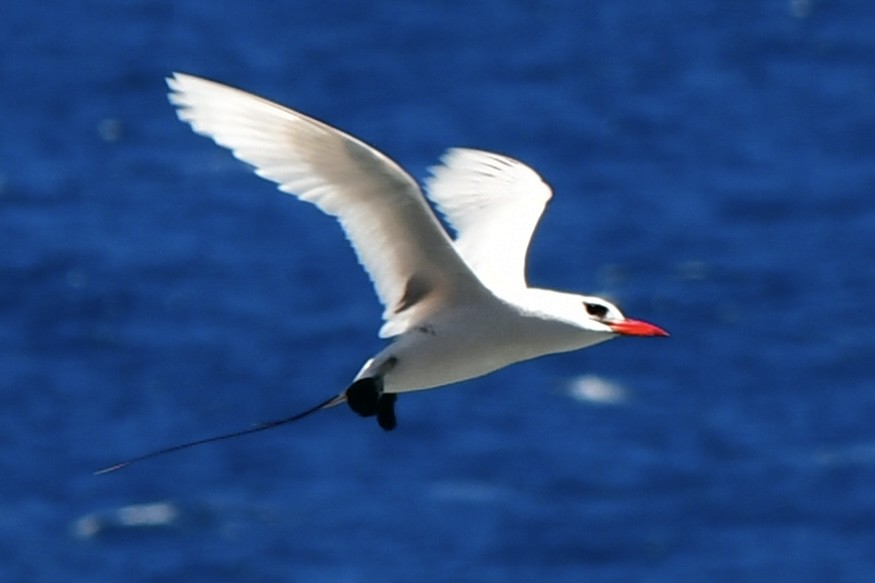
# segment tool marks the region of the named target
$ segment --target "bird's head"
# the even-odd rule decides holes
[[[603,332],[609,332],[616,335],[629,336],[641,336],[664,337],[669,336],[668,332],[659,327],[644,321],[627,318],[617,306],[606,300],[592,296],[579,296],[583,322],[586,328]]]

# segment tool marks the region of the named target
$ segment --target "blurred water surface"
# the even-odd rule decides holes
[[[869,581],[875,566],[875,393],[872,389],[875,262],[875,7],[863,0],[732,3],[551,0],[546,2],[294,2],[270,5],[203,0],[124,2],[11,3],[0,22],[0,310],[0,577],[5,581]],[[378,347],[379,305],[339,230],[329,218],[281,193],[175,119],[162,79],[174,69],[211,77],[278,100],[359,135],[423,178],[446,146],[470,146],[503,152],[533,165],[556,190],[530,252],[530,280],[538,285],[599,293],[618,300],[628,314],[660,323],[674,334],[669,341],[625,340],[517,366],[456,387],[401,398],[398,430],[390,434],[340,408],[280,430],[166,457],[104,477],[90,471],[129,455],[292,413],[339,391]]]

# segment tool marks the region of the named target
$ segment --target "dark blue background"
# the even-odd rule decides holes
[[[667,1],[282,2],[16,2],[4,7],[0,31],[0,579],[6,581],[869,581],[875,569],[875,305],[875,8],[869,0]],[[399,402],[400,429],[388,435],[341,407],[285,429],[157,459],[109,476],[93,477],[90,471],[129,455],[292,413],[339,391],[378,347],[379,305],[334,221],[274,190],[223,151],[178,122],[165,97],[164,77],[175,69],[208,76],[278,100],[362,136],[421,178],[447,146],[472,146],[506,153],[532,164],[556,191],[530,252],[530,281],[539,285],[606,294],[631,314],[670,329],[668,341],[628,340],[523,364],[453,388],[405,396]],[[616,404],[574,399],[573,380],[586,373],[622,388],[627,398]],[[175,514],[138,526],[118,510],[149,502]]]

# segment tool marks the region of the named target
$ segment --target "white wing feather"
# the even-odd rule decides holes
[[[242,91],[197,77],[177,73],[166,81],[170,89],[169,99],[178,109],[178,116],[200,134],[231,150],[236,157],[254,166],[257,174],[278,184],[280,189],[310,203],[338,219],[372,281],[378,296],[385,307],[380,337],[400,335],[449,300],[458,300],[464,294],[485,292],[482,285],[456,252],[449,237],[429,207],[415,181],[394,162],[370,146],[330,126],[272,102]]]
[[[501,155],[472,149],[452,148],[441,158],[442,165],[431,168],[432,176],[426,180],[426,192],[457,233],[454,244],[459,253],[484,284],[498,295],[515,294],[526,288],[525,265],[528,247],[537,224],[552,193],[550,188],[533,169],[517,161]]]

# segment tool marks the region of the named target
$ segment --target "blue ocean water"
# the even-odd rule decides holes
[[[868,1],[777,0],[765,2],[388,1],[373,3],[304,0],[273,5],[200,0],[146,1],[10,3],[0,20],[0,476],[0,578],[4,581],[869,581],[875,571],[875,305],[875,8]],[[217,147],[175,120],[162,79],[175,69],[211,77],[288,104],[368,140],[422,179],[447,146],[470,146],[507,153],[536,167],[556,191],[530,250],[530,280],[537,285],[605,294],[631,314],[670,329],[671,340],[618,340],[587,351],[539,359],[451,388],[401,397],[398,430],[387,434],[341,407],[276,431],[167,456],[100,478],[90,472],[124,457],[293,413],[339,391],[378,347],[379,305],[334,221],[274,189]]]

